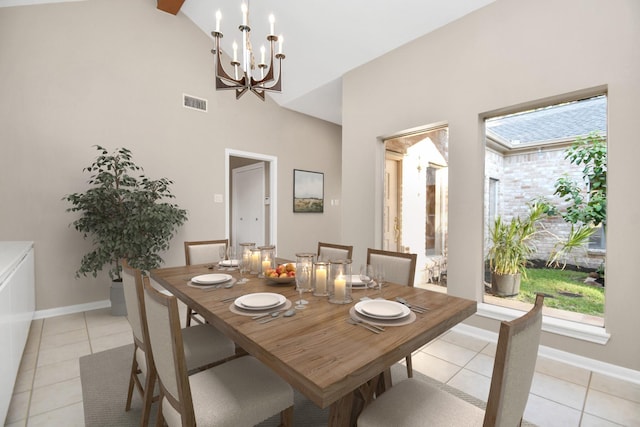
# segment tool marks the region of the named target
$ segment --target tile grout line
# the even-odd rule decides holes
[[[29,419],[31,411],[31,407],[34,389],[35,381],[38,369],[38,363],[40,356],[40,350],[41,344],[44,328],[44,326],[46,319],[43,319],[41,327],[38,336],[37,342],[37,346],[34,370],[33,377],[31,381],[31,386],[29,390],[29,399],[25,416],[25,426],[28,426],[29,422]]]

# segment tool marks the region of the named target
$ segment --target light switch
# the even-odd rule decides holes
[[[217,203],[223,203],[223,195],[221,194],[214,194],[214,202]]]

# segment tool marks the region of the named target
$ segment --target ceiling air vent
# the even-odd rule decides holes
[[[207,100],[199,98],[189,95],[183,93],[183,107],[197,110],[207,112]]]

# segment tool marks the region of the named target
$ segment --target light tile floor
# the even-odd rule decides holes
[[[81,356],[132,343],[130,327],[125,317],[112,317],[107,309],[103,309],[33,321],[19,372],[5,426],[84,426],[84,420],[78,360]],[[539,357],[530,396],[525,413],[526,419],[542,427],[640,426],[640,385],[623,381],[552,360]],[[413,355],[414,369],[485,401],[488,394],[495,350],[495,344],[451,330]]]

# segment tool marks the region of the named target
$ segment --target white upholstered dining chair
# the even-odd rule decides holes
[[[328,243],[322,242],[318,242],[318,253],[317,260],[327,262],[333,259],[352,259],[353,246]]]
[[[415,272],[418,255],[414,254],[389,251],[367,248],[367,264],[372,265],[375,269],[382,268],[384,272],[384,279],[385,281],[401,285],[413,287],[415,278]],[[413,377],[412,361],[411,354],[405,357],[406,363],[407,373],[410,378]]]
[[[176,296],[162,294],[151,286],[145,285],[145,296],[150,344],[159,379],[160,391],[160,400],[158,410],[158,426],[166,422],[169,427],[188,426],[226,426],[233,427],[252,426],[280,412],[282,426],[292,426],[293,418],[293,389],[275,373],[251,356],[239,357],[209,369],[188,376],[185,361],[185,352]]]
[[[223,247],[226,253],[228,246],[228,239],[222,239],[218,240],[192,241],[184,241],[185,261],[186,265],[214,263],[221,261],[220,254],[220,248]],[[186,325],[190,327],[192,320],[201,324],[205,322],[191,307],[187,306],[186,315]]]
[[[407,379],[390,388],[367,406],[358,418],[358,427],[380,427],[393,425],[398,427],[439,426],[462,426],[511,427],[521,425],[535,369],[541,331],[543,302],[544,296],[538,293],[534,306],[528,313],[510,322],[505,321],[501,322],[489,395],[485,411],[472,404],[417,379]]]
[[[367,253],[367,264],[373,265],[374,268],[383,267],[385,274],[385,281],[406,286],[414,286],[415,274],[417,259],[417,254],[388,251],[368,248]]]
[[[149,346],[146,310],[144,299],[143,282],[149,279],[142,275],[141,271],[130,267],[123,261],[123,284],[128,320],[132,329],[134,342],[134,349],[125,411],[130,410],[134,386],[142,396],[143,408],[141,419],[141,426],[147,426],[151,405],[154,399],[153,392],[156,379],[156,372]],[[184,345],[187,354],[186,361],[187,370],[191,372],[208,367],[234,356],[235,352],[235,343],[210,325],[206,324],[190,327],[183,335]]]

